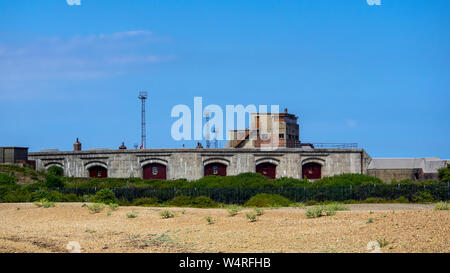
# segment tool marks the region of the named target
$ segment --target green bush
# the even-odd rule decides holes
[[[440,168],[438,171],[438,176],[440,181],[443,182],[450,182],[450,163],[449,165],[448,163],[446,168]]]
[[[54,165],[50,167],[49,167],[47,171],[48,174],[55,176],[62,177],[64,174],[64,169],[58,166]]]
[[[426,191],[420,191],[422,192],[418,192],[414,195],[413,195],[411,199],[413,202],[424,203],[434,202],[435,201],[433,197],[430,192]]]
[[[93,214],[99,213],[104,210],[105,207],[104,204],[99,203],[95,203],[91,205],[88,205],[84,204],[83,207],[87,207],[90,213]]]
[[[400,198],[395,199],[395,202],[400,203],[409,203],[409,199],[403,196],[398,197]]]
[[[252,212],[248,213],[246,213],[246,215],[247,219],[251,222],[253,222],[257,221],[257,217],[256,213]]]
[[[51,188],[60,188],[64,187],[64,185],[61,178],[55,175],[51,174],[47,174],[46,176],[45,183],[46,187]]]
[[[170,206],[181,207],[188,207],[191,205],[192,199],[191,197],[185,196],[177,196],[168,202],[169,207]]]
[[[17,189],[19,190],[15,190],[7,192],[2,198],[2,202],[9,203],[26,202],[30,202],[32,199],[31,193],[23,189]]]
[[[288,206],[293,202],[288,199],[280,195],[276,194],[271,194],[261,193],[263,194],[258,194],[249,199],[245,204],[245,206],[250,207],[286,207]]]
[[[197,197],[192,199],[191,205],[192,207],[201,208],[214,208],[218,207],[218,204],[209,197],[205,196],[199,196]]]
[[[450,210],[450,204],[449,204],[446,202],[440,202],[436,203],[436,204],[434,208],[436,210]]]
[[[326,209],[330,210],[339,211],[343,211],[348,210],[350,209],[346,206],[340,203],[334,202],[326,205]]]
[[[242,207],[235,205],[230,205],[226,207],[226,209],[230,216],[234,216],[238,214],[238,212],[242,210]]]
[[[90,201],[92,202],[99,203],[108,204],[113,203],[117,203],[117,199],[113,191],[109,189],[102,189],[98,191],[97,191]]]
[[[186,196],[179,196],[175,197],[166,204],[170,206],[181,207],[187,207],[206,208],[213,208],[218,207],[218,204],[210,198],[206,196],[200,196],[193,198]]]
[[[137,198],[133,200],[133,206],[146,206],[144,207],[158,206],[158,199],[156,198],[151,198],[145,197],[147,198]]]
[[[309,218],[316,218],[321,217],[324,210],[323,206],[315,206],[307,208],[306,213],[306,217]]]
[[[163,210],[165,211],[162,211],[159,213],[161,217],[165,219],[174,217],[175,216],[174,213],[171,212],[167,210]]]
[[[0,173],[0,185],[14,185],[16,183],[16,179],[14,175],[10,174]]]

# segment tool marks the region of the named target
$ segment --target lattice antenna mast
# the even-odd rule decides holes
[[[211,114],[208,110],[206,113],[205,111],[206,127],[206,148],[209,149],[211,145],[210,140],[210,126],[209,122],[211,115]]]
[[[148,96],[147,92],[139,92],[139,97],[138,97],[141,101],[141,148],[144,149],[146,148],[146,121],[145,116],[146,118],[145,111],[145,104],[148,97]]]
[[[218,145],[217,134],[215,126],[213,129],[214,137],[214,146],[216,150],[218,147]]]

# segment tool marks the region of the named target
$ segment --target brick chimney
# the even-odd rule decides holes
[[[74,148],[74,151],[81,151],[82,149],[82,144],[80,143],[78,138],[77,138],[75,143],[73,144]]]

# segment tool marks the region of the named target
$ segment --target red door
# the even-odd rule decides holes
[[[152,164],[148,164],[143,167],[143,179],[148,180],[157,179],[162,180],[166,180],[167,177],[166,166],[161,164],[155,163],[150,163]]]
[[[320,179],[321,177],[321,165],[317,163],[308,163],[302,166],[302,177],[308,179]]]
[[[211,163],[204,166],[204,176],[213,175],[222,176],[226,176],[226,165],[219,163]]]
[[[107,176],[107,169],[103,167],[99,166],[94,166],[89,169],[89,177],[94,178],[106,178]]]
[[[270,179],[275,179],[276,175],[276,165],[271,163],[261,163],[256,166],[256,172],[261,174],[269,178]]]

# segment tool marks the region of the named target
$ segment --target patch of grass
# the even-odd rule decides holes
[[[260,208],[255,208],[255,214],[258,216],[260,216],[264,214],[264,210]]]
[[[379,239],[375,240],[377,241],[380,247],[381,248],[382,248],[388,245],[390,243],[384,238]]]
[[[111,211],[114,211],[118,209],[119,205],[116,203],[112,203],[108,204],[108,206]]]
[[[321,217],[324,209],[323,210],[323,206],[315,206],[307,208],[306,213],[306,217],[309,218],[317,218]]]
[[[325,206],[327,207],[324,208],[324,212],[326,216],[332,216],[336,214],[336,210],[332,207]]]
[[[343,204],[335,202],[334,202],[332,203],[331,203],[327,205],[326,204],[326,209],[337,211],[344,211],[349,210],[349,208]]]
[[[83,206],[87,207],[90,213],[93,214],[99,213],[104,210],[105,206],[103,204],[99,203],[95,203],[91,205],[88,205],[84,204]]]
[[[165,219],[172,218],[175,216],[174,213],[171,212],[167,210],[163,210],[165,211],[162,211],[159,213],[161,217]]]
[[[373,223],[373,221],[374,223],[373,218],[369,218],[367,222],[366,223],[366,224]]]
[[[306,205],[304,203],[300,202],[296,202],[291,204],[288,206],[291,207],[302,209],[305,208]]]
[[[147,198],[137,198],[133,200],[133,205],[136,206],[152,207],[157,206],[159,205],[158,200],[157,198],[151,198],[145,197]]]
[[[242,207],[241,206],[233,205],[229,205],[226,209],[228,213],[230,216],[234,216],[238,214],[238,212],[242,210]]]
[[[50,201],[48,201],[48,200],[44,198],[42,199],[38,202],[36,202],[32,203],[38,207],[41,207],[46,208],[55,207],[55,206],[54,202]]]
[[[137,216],[137,214],[132,212],[133,213],[128,213],[126,214],[127,218],[136,218]]]
[[[399,198],[395,199],[395,202],[400,203],[409,203],[409,199],[404,196],[400,196]]]
[[[434,210],[448,210],[450,209],[450,205],[446,202],[439,202],[435,204]]]
[[[251,213],[246,213],[246,217],[250,222],[254,222],[257,221],[257,217],[256,213],[250,212]]]
[[[262,193],[254,196],[249,199],[245,204],[246,207],[288,207],[292,202],[292,201],[280,195],[276,194],[270,194]]]
[[[208,223],[209,224],[214,224],[215,222],[211,216],[206,216],[205,219]]]

